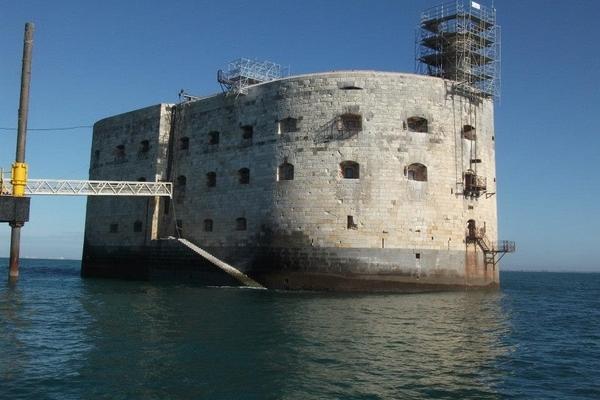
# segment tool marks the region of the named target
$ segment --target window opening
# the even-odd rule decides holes
[[[470,140],[475,140],[476,138],[476,128],[470,125],[464,125],[462,131],[462,135],[465,139]]]
[[[117,233],[118,231],[118,223],[112,223],[111,225],[110,223],[109,232],[112,233]]]
[[[422,164],[414,163],[410,165],[404,170],[406,175],[409,180],[420,181],[428,181],[427,171],[427,167]]]
[[[237,218],[236,221],[236,230],[241,231],[245,231],[247,228],[247,223],[245,218]]]
[[[428,123],[427,119],[420,117],[412,116],[414,117],[410,117],[406,120],[407,124],[408,131],[413,132],[424,132],[424,133],[428,132]]]
[[[358,114],[351,114],[347,113],[349,114],[344,114],[339,117],[337,121],[337,127],[338,131],[357,132],[362,130],[362,116]]]
[[[345,90],[362,90],[362,88],[351,84],[347,85],[340,87],[340,89]]]
[[[213,220],[211,219],[205,219],[204,222],[204,231],[207,232],[212,232],[213,230]]]
[[[250,182],[250,170],[247,168],[243,168],[238,171],[239,183],[242,184],[249,184]]]
[[[148,140],[142,140],[140,143],[139,152],[143,154],[146,153],[148,153],[150,149],[150,144]]]
[[[360,168],[358,163],[353,161],[343,161],[340,165],[340,171],[344,179],[359,179],[360,172]]]
[[[115,147],[115,157],[121,159],[125,157],[125,145],[122,144]]]
[[[286,163],[281,164],[278,168],[278,180],[280,181],[289,180],[293,180],[294,178],[294,166],[291,164],[286,162]]]
[[[249,125],[246,125],[241,127],[242,133],[242,138],[243,144],[247,145],[252,144],[253,134],[253,126]]]
[[[183,137],[179,139],[179,149],[182,150],[188,150],[189,148],[189,138],[187,137]]]
[[[134,232],[142,232],[142,221],[138,221],[140,220],[134,222],[133,229]]]
[[[215,145],[219,144],[220,137],[219,137],[220,135],[218,131],[212,131],[208,133],[209,138],[209,142],[208,140],[209,145]]]
[[[279,133],[287,133],[296,132],[297,130],[297,119],[289,117],[283,119],[279,121]]]
[[[354,221],[354,219],[352,215],[348,215],[347,218],[347,229],[357,229],[357,225]]]
[[[215,187],[216,185],[216,173],[214,172],[210,172],[206,174],[206,183],[207,187]]]

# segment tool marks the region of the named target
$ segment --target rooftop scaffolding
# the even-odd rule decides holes
[[[499,98],[500,56],[500,30],[496,22],[496,10],[481,5],[473,1],[458,0],[425,10],[422,14],[416,37],[416,72],[455,81],[453,88],[456,93],[479,98]]]
[[[247,94],[247,87],[254,84],[279,79],[287,75],[287,69],[278,64],[268,61],[260,61],[244,58],[240,58],[229,63],[227,71],[219,70],[217,75],[217,79],[223,89],[236,94]]]

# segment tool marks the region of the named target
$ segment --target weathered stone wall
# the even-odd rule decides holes
[[[467,197],[463,196],[463,173],[470,168],[487,178],[487,193],[495,193],[495,170],[493,104],[488,99],[477,104],[448,93],[448,82],[435,78],[409,74],[355,71],[313,74],[288,78],[251,87],[246,96],[219,95],[179,105],[172,120],[173,144],[171,179],[176,183],[175,197],[167,216],[161,206],[160,236],[174,234],[174,219],[181,221],[183,236],[200,245],[232,259],[235,253],[246,255],[236,265],[248,271],[265,269],[268,259],[278,259],[278,273],[300,270],[308,265],[317,273],[396,274],[406,281],[432,279],[431,283],[484,284],[497,281],[497,271],[484,268],[481,250],[465,241],[467,221],[473,218],[479,228],[485,225],[488,238],[495,241],[497,229],[495,196]],[[131,229],[109,235],[109,217],[116,220],[142,218],[144,200],[133,199],[129,204],[118,199],[90,199],[85,236],[93,246],[135,242]],[[135,131],[120,127],[154,117],[155,137],[165,150],[168,137],[167,106],[158,106],[100,121],[95,128],[93,150],[110,151],[126,136],[132,145],[142,139]],[[164,178],[164,150],[150,164],[135,160],[116,165],[113,160],[90,171],[97,179],[131,179],[151,171]],[[342,114],[360,115],[362,126],[357,132],[338,130]],[[406,168],[415,162],[427,166],[427,182],[409,180]],[[359,163],[360,179],[344,179],[340,167],[343,160]],[[411,117],[426,118],[429,132],[410,132],[406,122]],[[278,180],[278,166],[286,162],[294,165],[294,180]],[[476,127],[476,141],[462,138],[462,127],[468,124]],[[295,118],[298,126],[291,132],[282,132],[282,119]],[[249,169],[249,184],[240,184],[239,169]],[[207,186],[207,173],[216,173],[216,186]],[[237,230],[237,218],[246,218],[247,230]],[[252,126],[252,139],[243,139],[244,126]],[[219,132],[218,144],[210,144],[211,132]],[[213,220],[212,231],[205,231],[206,219]],[[348,216],[352,216],[356,226],[348,230]],[[185,177],[185,185],[177,185],[178,177]]]
[[[89,176],[91,180],[156,181],[166,180],[167,155],[171,113],[171,105],[158,105],[100,120],[94,126]],[[158,199],[150,198],[105,197],[88,197],[86,220],[85,241],[97,246],[109,246],[114,244],[139,246],[158,236]],[[141,223],[138,232],[134,231],[135,222]],[[117,146],[124,146],[122,150]]]

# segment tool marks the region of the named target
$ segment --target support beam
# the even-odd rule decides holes
[[[18,127],[16,153],[12,176],[13,196],[18,197],[23,197],[27,176],[27,166],[25,162],[26,136],[28,116],[30,83],[31,77],[31,61],[33,42],[33,37],[34,27],[33,23],[28,22],[25,26],[21,82],[20,99],[18,117]],[[9,269],[9,281],[14,281],[18,278],[19,272],[20,240],[20,234],[24,221],[13,221],[10,223],[11,229],[11,239]]]

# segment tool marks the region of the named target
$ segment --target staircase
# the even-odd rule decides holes
[[[214,265],[219,268],[242,284],[244,286],[255,288],[265,289],[265,287],[234,267],[217,258],[186,239],[178,238],[177,240],[194,252],[210,262]]]
[[[484,254],[484,260],[486,267],[489,265],[495,268],[496,264],[503,258],[505,254],[515,252],[516,246],[514,241],[508,241],[504,240],[496,242],[490,241],[485,234],[485,229],[484,228],[471,232],[467,232],[467,243],[475,243],[480,247]]]

